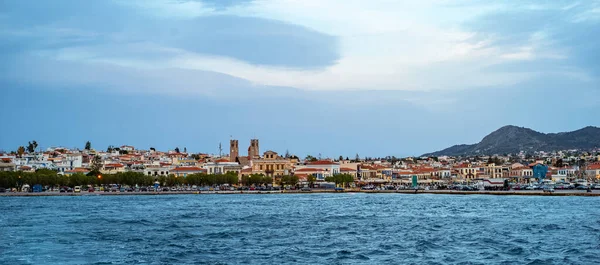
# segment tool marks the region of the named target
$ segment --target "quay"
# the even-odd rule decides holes
[[[529,191],[468,191],[446,190],[374,190],[346,189],[342,191],[327,189],[314,189],[310,191],[292,190],[266,191],[198,191],[154,192],[91,192],[71,193],[49,192],[41,192],[37,193],[31,192],[14,192],[0,193],[0,197],[27,196],[27,197],[52,196],[117,196],[140,195],[180,195],[184,194],[193,195],[224,194],[302,194],[325,193],[361,193],[412,194],[416,195],[421,194],[433,194],[456,195],[487,195],[520,196],[600,196],[600,190],[593,190],[591,193],[584,190],[564,190],[551,192],[547,192],[535,190]]]

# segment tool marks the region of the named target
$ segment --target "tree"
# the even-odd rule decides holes
[[[561,158],[556,161],[554,166],[560,168],[564,167],[563,166],[563,159]]]
[[[493,161],[495,165],[500,165],[504,164],[504,161],[498,157],[497,156],[493,158]]]
[[[36,141],[35,140],[31,142],[28,142],[27,151],[30,153],[34,153],[38,145]]]
[[[20,146],[17,151],[17,155],[18,153],[19,157],[23,157],[22,156],[25,152],[25,148],[22,146]]]
[[[187,153],[187,149],[188,148],[184,147],[184,153]]]
[[[305,159],[307,161],[312,162],[317,161],[317,158],[316,158],[311,155],[307,155]]]
[[[355,157],[355,162],[359,162],[360,161],[360,157],[358,153],[357,153]]]
[[[154,147],[150,147],[150,150],[155,152],[156,150]]]
[[[182,184],[183,184],[184,180],[183,177],[179,177],[174,175],[175,174],[171,174],[167,176],[166,180],[167,186],[178,186]]]
[[[164,175],[160,175],[157,179],[157,180],[161,186],[166,184],[166,179],[167,179]]]
[[[308,175],[307,178],[307,182],[309,182],[309,186],[310,184],[311,188],[316,180],[316,177],[313,175]]]
[[[99,172],[102,167],[102,160],[100,156],[98,155],[94,155],[91,162],[91,171],[94,171]]]
[[[238,179],[239,181],[238,174],[235,172],[228,172],[224,174],[225,179],[227,184],[235,185],[238,184]]]
[[[295,186],[298,182],[299,180],[297,176],[292,176],[286,175],[281,177],[281,184],[282,186],[287,185]]]
[[[340,161],[344,160],[343,156],[340,155],[338,159],[338,161]]]
[[[107,152],[109,153],[113,153],[111,152],[115,151],[115,147],[111,145],[110,144],[107,148]]]
[[[180,153],[180,151],[179,147],[176,147],[175,150],[176,153]]]
[[[338,174],[336,175],[330,176],[325,178],[326,181],[329,182],[333,182],[337,184],[335,185],[340,185],[345,186],[350,183],[354,182],[354,178],[352,175],[348,174]]]
[[[89,141],[87,141],[85,145],[85,148],[83,149],[87,150],[91,150],[91,142]]]

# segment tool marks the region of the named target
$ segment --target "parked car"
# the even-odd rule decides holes
[[[6,188],[0,187],[0,193],[6,193]]]
[[[96,190],[94,188],[90,187],[89,189],[88,187],[88,192],[93,192]]]
[[[543,189],[544,192],[553,192],[555,191],[554,187],[550,186],[544,186]]]
[[[579,185],[581,186],[577,186],[576,189],[579,190],[587,190],[588,188],[588,186],[584,185]]]
[[[162,190],[163,191],[169,191],[171,190],[167,187],[163,187]]]
[[[75,186],[74,189],[75,194],[76,193],[80,193],[81,191],[81,186]]]
[[[73,189],[69,187],[68,187],[66,191],[66,192],[70,193],[73,192]]]
[[[311,189],[307,187],[304,187],[300,190],[303,191],[311,191]]]

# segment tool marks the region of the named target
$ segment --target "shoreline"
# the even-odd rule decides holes
[[[600,190],[595,190],[591,192],[573,190],[549,192],[537,191],[466,191],[444,190],[420,190],[416,192],[413,190],[347,190],[343,191],[325,190],[299,191],[297,190],[286,190],[282,191],[190,191],[168,192],[97,192],[91,193],[87,192],[77,193],[68,193],[50,192],[30,193],[16,192],[0,193],[0,197],[35,197],[58,196],[108,196],[165,195],[199,195],[222,194],[305,194],[328,193],[372,193],[377,194],[381,193],[392,194],[432,194],[455,195],[485,195],[508,196],[589,196],[593,197],[600,196]]]

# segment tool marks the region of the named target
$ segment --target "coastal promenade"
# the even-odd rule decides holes
[[[168,195],[193,194],[197,195],[214,194],[300,194],[323,193],[384,193],[391,194],[395,193],[404,194],[435,194],[458,195],[501,195],[508,196],[512,195],[525,196],[600,196],[600,190],[593,190],[591,193],[584,190],[560,190],[553,192],[547,192],[534,190],[528,191],[466,191],[444,190],[419,190],[415,192],[415,190],[371,190],[349,189],[342,191],[337,191],[329,189],[314,189],[310,191],[291,190],[273,191],[191,191],[159,192],[92,192],[70,193],[48,192],[33,193],[31,192],[16,192],[0,193],[0,197],[23,196],[113,196],[144,195]]]

